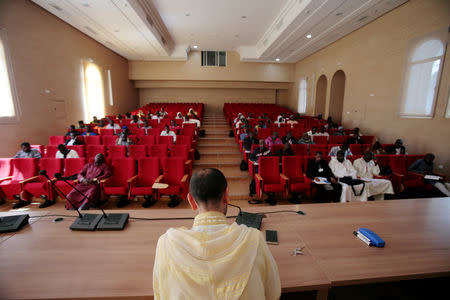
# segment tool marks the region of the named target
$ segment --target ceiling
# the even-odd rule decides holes
[[[234,50],[239,52],[242,61],[273,62],[278,58],[280,63],[294,63],[308,56],[402,4],[408,0],[216,0],[31,0],[48,11],[127,59],[132,60],[186,60],[190,51],[201,50]]]

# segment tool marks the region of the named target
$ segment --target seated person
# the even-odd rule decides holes
[[[21,145],[21,150],[16,153],[13,158],[41,158],[41,153],[36,149],[31,149],[31,147],[30,143],[26,142],[23,142]]]
[[[276,145],[281,144],[279,145],[283,144],[281,140],[278,136],[278,132],[273,132],[272,136],[269,136],[265,139],[265,143],[268,148],[271,149],[274,144]]]
[[[176,132],[174,133],[179,134],[181,127],[174,121],[176,120],[171,120],[170,125],[170,130]]]
[[[330,115],[327,119],[327,123],[324,125],[325,129],[328,129],[326,130],[333,128],[333,125],[334,123],[331,116]]]
[[[285,142],[287,143],[284,143],[284,148],[279,150],[273,155],[278,156],[280,157],[280,163],[281,161],[281,157],[284,156],[294,156],[294,153],[291,148],[291,144],[289,142]],[[280,167],[280,173],[281,171],[281,165]]]
[[[435,157],[433,153],[429,153],[425,155],[424,159],[419,159],[412,163],[408,170],[409,171],[423,175],[436,175],[442,177],[442,175],[433,173],[434,161]],[[443,194],[447,197],[450,197],[450,183],[445,182],[441,179],[437,180],[429,179],[424,179],[425,183],[431,184]]]
[[[238,113],[236,118],[234,119],[233,123],[235,124],[240,120],[243,115],[242,113]]]
[[[279,128],[280,126],[280,124],[285,124],[286,122],[285,118],[281,117],[283,116],[278,116],[277,120],[273,123],[278,125]]]
[[[94,127],[94,131],[95,130],[99,131],[98,130],[105,127],[105,123],[104,120],[100,120],[98,124],[96,124],[98,125]]]
[[[299,123],[295,120],[295,116],[294,115],[290,115],[289,119],[286,121],[286,123],[291,125],[292,127],[292,124],[297,124]]]
[[[244,127],[239,135],[239,139],[243,141],[248,135],[248,131],[247,127]]]
[[[123,117],[120,113],[117,117],[117,122],[120,126],[122,123]]]
[[[344,151],[345,155],[345,158],[350,155],[351,156],[353,155],[349,148],[349,145],[348,141],[346,141],[341,145],[332,147],[328,155],[334,157],[338,155],[336,154],[340,151]]]
[[[133,144],[133,142],[129,137],[128,139],[129,132],[127,127],[125,126],[124,125],[123,130],[119,135],[119,136],[116,140],[116,145],[120,145],[125,146],[128,148],[128,146]]]
[[[326,178],[329,184],[319,184],[313,183],[316,189],[316,193],[315,193],[313,198],[315,202],[322,202],[325,200],[336,202],[338,202],[340,199],[342,187],[338,182],[336,177],[335,177],[328,164],[323,158],[323,155],[321,151],[317,151],[315,157],[308,162],[306,172],[306,176],[310,179],[314,181],[319,181],[320,178]]]
[[[319,132],[318,132],[312,135],[317,136],[329,136],[329,135],[324,126],[322,126]]]
[[[152,116],[152,120],[158,120],[158,123],[160,123],[160,120],[164,118],[159,111],[156,111],[155,115]]]
[[[261,156],[268,156],[270,153],[270,149],[267,147],[266,146],[264,140],[260,139],[262,140],[259,140],[259,147],[254,150],[251,154],[249,159],[255,163],[258,163],[260,155]],[[254,171],[257,173],[257,170]]]
[[[182,116],[181,112],[177,112],[177,114],[175,118],[176,119],[183,119],[183,114]]]
[[[335,136],[341,136],[345,137],[346,136],[345,131],[343,128],[341,128],[336,132],[332,134]]]
[[[193,108],[190,108],[188,111],[187,116],[188,114],[189,118],[191,118],[198,119],[198,115],[196,111],[193,110]]]
[[[309,133],[305,133],[301,136],[303,137],[299,140],[298,139],[298,144],[314,144],[314,142],[312,140],[310,135],[307,134]]]
[[[246,120],[244,116],[242,115],[239,120],[235,123],[235,128],[239,129],[242,125],[244,125],[245,120]]]
[[[376,141],[368,150],[368,151],[373,153],[373,155],[385,155],[386,153],[386,152],[382,147],[379,141]]]
[[[257,134],[258,130],[261,128],[267,128],[267,126],[265,125],[263,120],[259,120],[259,123],[256,125],[255,125],[254,129],[255,127],[255,134]]]
[[[192,228],[171,228],[159,238],[156,248],[155,260],[153,272],[153,288],[156,299],[178,299],[182,298],[197,299],[279,299],[281,292],[280,282],[277,265],[260,231],[246,226],[240,226],[235,223],[230,225],[226,217],[228,198],[227,182],[224,175],[218,169],[202,169],[194,174],[190,182],[190,193],[188,197],[188,201],[194,211],[198,211]],[[199,273],[205,280],[199,280]],[[187,272],[185,266],[190,266]]]
[[[253,132],[249,132],[247,136],[244,140],[243,145],[243,147],[245,151],[251,151],[251,147],[252,145],[257,143],[257,141]]]
[[[75,125],[70,125],[68,130],[66,134],[64,135],[67,136],[68,136],[72,133],[77,134],[75,135],[79,135],[79,132],[76,130]]]
[[[162,117],[166,117],[168,114],[167,110],[166,112],[163,106],[160,110],[160,114]]]
[[[86,126],[86,131],[82,133],[82,136],[95,136],[97,135],[92,129],[90,126]]]
[[[81,145],[84,143],[78,139],[78,134],[76,134],[72,132],[70,135],[70,139],[66,140],[64,144],[64,145],[69,146]]]
[[[286,136],[282,139],[283,144],[288,143],[291,145],[293,144],[297,144],[297,140],[293,137],[291,132],[287,132]]]
[[[99,153],[95,157],[94,163],[87,163],[78,175],[78,180],[79,182],[75,188],[87,196],[86,198],[74,189],[66,196],[70,201],[66,201],[66,209],[70,210],[81,209],[88,209],[92,206],[94,206],[98,203],[100,196],[100,191],[99,182],[104,179],[111,177],[112,171],[110,167],[105,162],[104,155]]]
[[[144,123],[142,120],[141,121],[137,115],[133,115],[132,118],[132,122],[131,120],[130,124],[137,124],[139,126]]]
[[[103,128],[108,129],[114,129],[114,131],[122,129],[120,128],[122,127],[118,124],[113,121],[115,120],[109,119],[108,122],[110,123]]]
[[[149,125],[149,123],[148,119],[146,119],[143,124],[141,128],[145,130],[145,135],[149,135],[150,131],[148,130],[152,128],[153,127]]]
[[[354,141],[354,143],[362,144],[364,143],[362,139],[361,138],[362,134],[360,133],[360,129],[356,127],[355,129],[354,127],[354,132],[349,135]]]
[[[74,150],[72,149],[68,149],[65,145],[61,144],[57,146],[58,150],[55,157],[56,158],[60,158],[64,159],[69,158],[79,158],[79,157],[78,153]]]
[[[79,122],[78,120],[78,129],[85,129],[86,128],[86,124],[85,126],[84,121],[80,120]]]
[[[384,194],[394,194],[392,184],[389,180],[378,178],[373,178],[378,176],[380,172],[380,169],[374,157],[372,152],[365,152],[363,157],[357,159],[353,162],[353,166],[356,171],[356,176],[359,178],[370,178],[371,180],[365,183],[367,190],[367,196],[369,197],[373,196],[375,200],[384,200]]]
[[[311,130],[306,133],[311,137],[317,134],[317,127],[315,126],[313,126]]]
[[[250,120],[250,119],[254,119],[253,114],[250,112],[248,115],[247,119]]]
[[[94,115],[93,120],[91,123],[92,124],[98,124],[99,122],[98,118],[95,116]]]
[[[176,135],[174,131],[171,131],[169,125],[165,125],[165,129],[160,133],[160,136],[172,136],[173,140],[174,145],[176,141]]]
[[[132,119],[132,114],[129,112],[128,112],[125,114],[126,118],[127,119]]]
[[[392,146],[388,147],[387,152],[387,154],[396,155],[402,155],[406,154],[406,150],[404,146],[403,145],[403,141],[400,139],[398,139],[394,142],[396,143]]]
[[[186,115],[184,118],[183,124],[196,124],[196,127],[200,127],[201,125],[201,124],[200,120],[192,119],[190,118]]]

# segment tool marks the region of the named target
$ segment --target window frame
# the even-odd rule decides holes
[[[9,82],[15,115],[13,116],[0,116],[0,124],[14,124],[19,122],[21,118],[21,112],[19,104],[19,99],[15,82],[14,70],[13,69],[12,61],[8,44],[8,39],[6,29],[0,27],[0,43],[2,43],[4,51],[6,65]]]
[[[93,116],[97,116],[100,119],[106,116],[106,108],[107,94],[105,90],[105,84],[104,71],[102,67],[96,63],[92,59],[88,59],[83,61],[82,66],[82,82],[84,102],[85,112],[85,121],[90,122],[93,118]],[[96,68],[99,76],[100,76],[101,84],[100,84],[103,97],[103,115],[93,114],[90,110],[89,104],[89,100],[87,78],[87,70],[90,65]]]
[[[201,66],[204,67],[226,67],[227,65],[227,51],[223,51],[207,50],[202,50],[201,53]],[[208,64],[208,52],[214,53],[215,59],[215,64],[213,65]],[[224,53],[225,54],[224,57],[225,58],[224,62],[225,64],[224,65],[220,65],[220,53]]]
[[[439,90],[440,88],[447,47],[448,27],[436,31],[411,40],[408,43],[405,59],[405,63],[402,88],[398,116],[401,118],[432,119],[435,117],[435,113]],[[405,99],[408,93],[409,82],[412,68],[418,65],[429,62],[437,61],[439,58],[440,63],[433,94],[430,114],[412,114],[411,111],[407,112],[404,109],[407,103],[407,99]],[[424,44],[432,40],[436,40],[440,41],[443,47],[443,52],[441,56],[427,57],[429,58],[413,61],[413,56],[416,50]]]

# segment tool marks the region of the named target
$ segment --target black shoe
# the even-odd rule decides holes
[[[270,198],[266,200],[266,203],[272,206],[273,206],[277,204],[277,201],[271,198]]]
[[[50,206],[56,203],[54,202],[56,201],[47,200],[38,207],[40,208],[45,208]]]
[[[0,205],[4,204],[5,203],[6,203],[5,199],[1,199],[0,201]]]
[[[248,203],[251,204],[261,204],[262,202],[262,200],[254,199],[250,200],[248,200]]]
[[[13,195],[13,198],[16,200],[20,201],[21,199],[19,195]]]
[[[120,208],[127,206],[129,203],[130,205],[130,201],[129,201],[126,199],[120,199],[118,203],[117,202],[117,207]]]
[[[151,200],[151,199],[147,199],[142,203],[142,207],[147,208],[153,206],[155,203],[156,202]]]
[[[180,202],[178,199],[174,198],[171,197],[171,199],[168,204],[169,205],[167,206],[172,208],[178,206]]]
[[[14,205],[13,208],[13,209],[17,209],[30,204],[30,202],[22,200],[18,200],[20,201]]]

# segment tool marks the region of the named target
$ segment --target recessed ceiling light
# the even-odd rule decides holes
[[[237,38],[239,37],[239,34],[235,34],[234,37]]]
[[[312,37],[311,33],[310,35],[309,33],[306,37],[309,39]]]
[[[186,12],[185,15],[186,16],[190,17],[189,16],[191,15],[190,12]]]
[[[199,47],[196,45],[194,45],[193,48],[196,49]]]
[[[336,16],[340,16],[344,14],[342,12],[338,12],[337,14],[336,12]]]
[[[83,3],[82,6],[86,7],[90,7],[91,6],[87,3]]]
[[[244,15],[240,17],[243,19],[246,19],[248,17]]]
[[[278,58],[274,59],[278,62],[280,61],[280,58]]]

